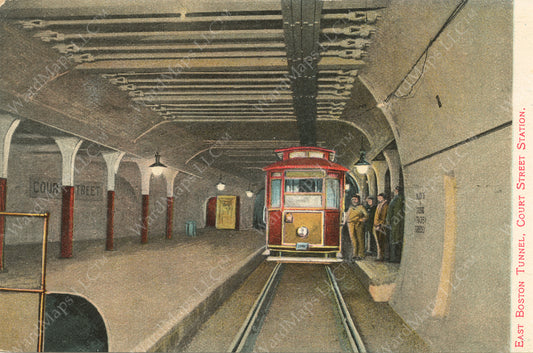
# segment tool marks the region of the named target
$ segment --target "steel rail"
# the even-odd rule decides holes
[[[336,304],[336,307],[341,318],[342,325],[346,331],[351,348],[353,352],[363,353],[367,352],[363,342],[355,326],[339,288],[335,278],[329,266],[325,266],[326,272],[328,276],[329,282],[333,291]]]
[[[254,304],[247,317],[233,341],[228,351],[229,352],[253,351],[253,345],[255,344],[255,340],[260,329],[265,316],[265,314],[269,307],[274,293],[281,276],[280,277],[283,263],[278,263],[271,274],[268,280]]]

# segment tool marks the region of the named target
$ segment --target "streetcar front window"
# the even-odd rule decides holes
[[[308,208],[318,208],[322,207],[322,199],[323,179],[313,178],[295,178],[293,179],[285,179],[285,207]]]
[[[322,189],[323,179],[301,178],[303,179],[285,179],[285,192],[292,193],[321,193]]]
[[[322,208],[322,194],[315,195],[317,194],[285,194],[285,207],[304,208]]]
[[[280,207],[281,205],[281,179],[272,179],[271,182],[271,193],[270,191],[271,199],[271,207]]]

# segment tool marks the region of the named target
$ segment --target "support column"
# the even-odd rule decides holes
[[[369,168],[369,170],[367,173],[367,179],[369,190],[369,195],[367,196],[371,196],[375,197],[377,196],[376,189],[376,176],[374,171],[373,168]]]
[[[385,183],[386,174],[388,167],[387,162],[385,161],[372,161],[372,166],[376,176],[377,188],[377,192],[378,194],[383,193],[385,192],[385,188],[386,182]]]
[[[173,232],[173,221],[174,199],[174,182],[175,178],[178,173],[179,172],[170,168],[167,168],[164,173],[166,179],[167,191],[167,205],[166,228],[166,238],[171,240]]]
[[[149,215],[149,191],[150,185],[151,171],[149,167],[151,161],[143,159],[137,159],[136,162],[140,170],[141,176],[141,191],[142,195],[141,216],[141,232],[140,236],[142,245],[148,243],[148,231],[149,223],[148,219]]]
[[[104,153],[102,155],[106,163],[107,169],[107,216],[106,239],[106,250],[110,251],[114,250],[114,221],[115,199],[115,178],[118,171],[119,165],[121,160],[125,153],[123,152],[110,152]]]
[[[397,150],[384,150],[383,153],[387,161],[389,167],[390,173],[391,190],[392,189],[399,185],[400,167],[400,161],[399,154]]]
[[[61,237],[60,258],[68,258],[72,257],[73,237],[73,222],[74,200],[74,186],[62,186],[62,198],[61,221]]]
[[[0,215],[0,272],[4,271],[4,254],[5,232],[5,217]],[[0,211],[2,212],[6,210],[6,206],[7,184],[7,178],[0,178]]]
[[[81,139],[72,137],[60,138],[56,138],[55,140],[61,152],[62,158],[62,203],[61,226],[61,249],[60,258],[68,258],[72,257],[73,234],[73,229],[74,193],[74,176],[75,158],[78,150],[83,142]]]
[[[166,228],[166,236],[167,240],[172,238],[173,230],[173,215],[174,197],[172,196],[167,196],[167,207]]]
[[[142,226],[141,231],[141,243],[145,245],[148,241],[148,227],[149,205],[149,195],[143,193],[142,198],[142,209],[141,222]]]
[[[106,250],[111,251],[115,250],[114,247],[114,220],[115,198],[115,190],[107,190],[107,214],[106,237]]]
[[[20,119],[16,119],[8,115],[0,115],[0,136],[1,140],[0,147],[0,211],[6,211],[7,183],[8,160],[12,137],[14,132],[20,123]],[[0,216],[0,272],[4,271],[4,254],[5,232],[5,216]]]
[[[356,171],[355,170],[350,174],[353,176],[357,183],[359,188],[359,195],[361,198],[361,200],[364,200],[366,196],[365,188],[366,178],[365,174],[360,174]]]

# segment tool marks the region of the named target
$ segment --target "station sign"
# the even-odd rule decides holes
[[[60,179],[50,178],[32,175],[30,178],[30,183],[29,187],[30,193],[30,198],[46,198],[61,199],[61,189],[62,187]],[[95,182],[88,182],[81,181],[75,184],[75,196],[76,200],[97,201],[103,201],[104,187],[103,183]]]

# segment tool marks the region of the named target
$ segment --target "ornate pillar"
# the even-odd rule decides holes
[[[369,170],[367,173],[367,178],[369,194],[368,196],[372,196],[375,197],[377,196],[376,189],[376,176],[374,171],[373,168],[369,168]]]
[[[141,243],[145,245],[148,241],[148,228],[149,222],[148,224],[149,208],[149,194],[144,194],[143,192],[142,197],[142,202],[141,209],[142,207],[141,216]]]
[[[171,240],[173,232],[173,220],[174,198],[174,181],[178,171],[170,168],[166,168],[164,175],[166,179],[167,191],[167,204],[166,227],[166,238]]]
[[[150,161],[143,159],[137,159],[136,162],[140,170],[141,176],[141,192],[142,196],[141,213],[141,243],[144,244],[148,242],[148,228],[149,224],[148,220],[149,214],[149,195],[151,172],[149,165],[151,164]]]
[[[390,173],[391,190],[392,190],[399,185],[400,175],[400,161],[399,154],[397,150],[384,150],[383,153],[387,161],[389,167]]]
[[[106,250],[110,251],[114,250],[114,220],[115,198],[115,178],[118,171],[119,165],[121,160],[125,153],[123,152],[108,152],[102,154],[107,166],[107,216],[106,239]]]
[[[357,183],[359,188],[359,196],[361,197],[361,201],[365,199],[366,197],[366,189],[365,191],[366,183],[366,175],[364,174],[360,174],[356,171],[355,170],[351,172],[352,177],[353,176]]]
[[[0,147],[0,211],[6,211],[7,182],[8,160],[12,136],[20,122],[20,119],[16,119],[8,115],[0,115],[0,136],[1,140]],[[4,270],[4,255],[5,217],[0,216],[0,272]]]
[[[55,140],[61,152],[62,158],[62,197],[61,230],[61,250],[60,257],[64,258],[68,258],[72,257],[73,234],[74,215],[73,217],[75,193],[74,186],[74,176],[75,158],[78,150],[83,142],[81,139],[74,137],[62,137],[60,138],[56,138]]]
[[[371,162],[376,178],[377,190],[377,194],[383,193],[385,192],[385,188],[386,182],[385,183],[386,174],[388,167],[387,162],[385,161],[373,161]]]

